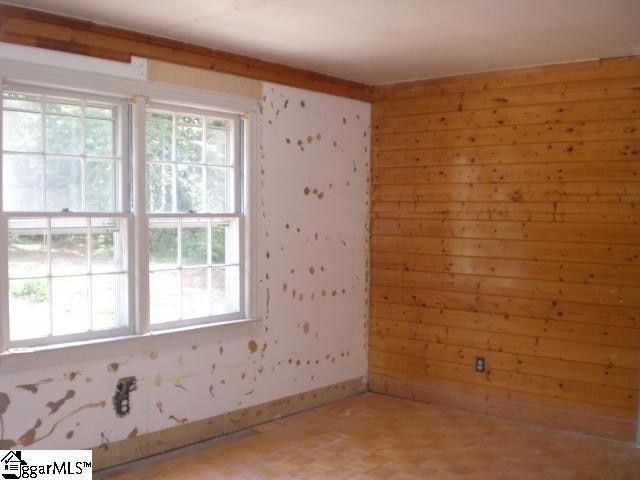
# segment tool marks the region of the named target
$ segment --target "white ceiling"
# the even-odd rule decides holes
[[[370,84],[380,84],[526,66],[574,61],[594,58],[640,54],[640,0],[102,0],[21,0],[13,4],[82,18],[290,65]]]

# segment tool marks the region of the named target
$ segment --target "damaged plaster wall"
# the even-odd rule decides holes
[[[215,328],[183,344],[145,350],[114,357],[97,354],[88,360],[43,368],[4,372],[0,363],[0,448],[17,446],[37,448],[87,448],[186,423],[366,375],[367,362],[368,206],[370,108],[369,104],[272,84],[264,84],[258,169],[258,221],[257,246],[258,268],[258,323]],[[130,414],[118,418],[111,402],[118,379],[135,376],[138,388],[131,393]]]

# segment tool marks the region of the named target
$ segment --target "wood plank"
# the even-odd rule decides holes
[[[619,416],[609,411],[593,411],[593,406],[580,402],[572,402],[493,388],[489,389],[466,383],[449,381],[431,378],[427,379],[396,371],[388,371],[384,374],[370,373],[370,387],[372,391],[429,403],[434,403],[488,415],[532,422],[554,428],[562,428],[629,442],[635,440],[636,419],[631,417],[627,412],[625,416]]]
[[[372,161],[375,168],[390,167],[456,166],[493,165],[531,163],[539,163],[594,162],[640,159],[640,140],[605,140],[598,142],[567,142],[514,145],[433,148],[423,149],[408,149],[393,151],[376,151],[372,153]]]
[[[542,280],[577,282],[584,284],[640,286],[640,266],[560,262],[496,258],[492,258],[446,255],[425,255],[396,252],[385,252],[371,251],[371,268],[393,268],[411,271],[426,271],[438,273],[457,273],[490,276],[506,278],[524,278]]]
[[[428,376],[405,370],[394,370],[390,368],[376,367],[371,370],[370,378],[381,375],[396,379],[408,380],[423,385],[461,392],[468,395],[480,395],[486,398],[497,397],[508,401],[525,402],[531,407],[547,407],[563,409],[570,408],[573,413],[579,412],[588,415],[600,416],[621,421],[631,421],[632,410],[591,403],[587,400],[577,401],[565,398],[561,398],[504,388],[493,385],[484,385],[478,382],[474,383],[456,379],[444,378],[433,375]],[[508,406],[509,402],[504,404]],[[557,424],[555,428],[559,428]]]
[[[372,124],[373,134],[405,133],[446,130],[476,129],[514,125],[527,125],[561,123],[583,121],[629,119],[637,118],[640,114],[640,98],[626,98],[624,99],[598,100],[579,102],[571,102],[493,109],[471,110],[439,113],[378,118]]]
[[[529,85],[491,90],[454,93],[427,96],[415,98],[375,102],[372,114],[373,119],[433,113],[440,113],[458,111],[503,108],[509,106],[519,106],[553,104],[568,102],[579,102],[609,99],[638,98],[640,94],[637,88],[640,84],[637,75],[605,81],[593,79],[570,83],[534,85]]]
[[[442,221],[398,219],[374,219],[372,223],[372,231],[382,234],[397,234],[401,232],[413,236],[419,236],[457,238],[495,239],[569,242],[580,242],[586,244],[616,244],[632,246],[638,246],[638,240],[640,236],[640,226],[623,224],[609,226],[605,231],[601,225],[575,223],[567,224],[555,222],[519,222],[503,221],[495,219],[491,221]],[[486,208],[485,204],[476,204],[472,202],[456,204],[456,206],[480,205],[480,208]],[[373,204],[373,211],[385,204],[379,202]],[[548,205],[553,211],[553,202],[537,208],[542,210]],[[589,204],[584,207],[598,208],[600,204]],[[530,204],[518,203],[515,205],[531,208]],[[623,210],[625,205],[611,204]],[[563,202],[564,209],[569,210],[568,203]],[[439,204],[435,203],[435,209],[442,208]],[[425,206],[434,205],[434,203],[424,203]],[[408,201],[406,205],[416,205]]]
[[[414,289],[408,288],[379,286],[371,289],[371,300],[380,303],[387,303],[455,310],[519,316],[543,319],[559,319],[571,322],[583,323],[632,328],[640,328],[640,313],[637,308],[623,307],[615,307],[594,304],[586,305],[580,303],[552,300],[533,299],[482,294],[473,294],[440,290]]]
[[[549,372],[553,372],[553,378],[571,380],[578,382],[604,386],[611,386],[633,391],[638,374],[638,370],[615,367],[604,368],[599,365],[545,358],[539,356],[506,352],[497,352],[481,348],[423,341],[398,337],[380,335],[374,332],[371,338],[370,357],[379,356],[380,365],[390,368],[390,364],[385,365],[385,357],[395,358],[392,362],[403,361],[403,356],[412,356],[418,358],[429,359],[462,364],[473,370],[476,357],[483,357],[488,368],[502,370],[527,375],[549,377]]]
[[[487,220],[500,222],[541,225],[557,225],[560,232],[564,227],[575,232],[574,226],[613,224],[612,229],[625,225],[632,227],[640,223],[640,210],[634,202],[532,202],[528,203],[514,202],[469,202],[373,202],[371,209],[373,220],[381,224],[401,224],[407,230],[415,226],[436,221],[441,223],[467,221],[472,225]],[[587,243],[600,243],[599,240],[582,237]],[[548,230],[555,230],[552,226]],[[428,232],[422,234],[429,236]]]
[[[636,118],[626,119],[585,121],[536,125],[516,125],[481,128],[483,129],[470,128],[455,130],[424,131],[411,133],[376,134],[372,139],[372,147],[373,151],[398,150],[413,148],[463,147],[474,145],[495,145],[536,144],[547,142],[593,141],[608,140],[637,140],[640,136],[640,121]]]
[[[374,322],[378,320],[392,320],[404,322],[426,324],[508,334],[550,338],[582,343],[590,343],[600,345],[637,349],[640,342],[640,329],[607,325],[574,322],[558,319],[542,319],[533,317],[473,311],[464,311],[424,306],[403,305],[390,303],[372,302],[371,313]],[[602,372],[607,374],[607,368],[603,367]]]
[[[591,384],[569,380],[561,380],[506,371],[495,368],[479,374],[473,370],[472,366],[407,356],[385,354],[372,356],[372,370],[377,373],[384,373],[387,369],[395,371],[405,371],[410,374],[429,378],[434,377],[455,380],[462,382],[507,389],[512,391],[544,396],[572,401],[579,401],[589,397],[591,404],[632,411],[637,404],[635,390]]]
[[[466,357],[464,353],[486,355],[482,350],[474,349],[457,348],[458,360],[448,358],[448,354],[441,354],[437,344],[432,348],[434,344],[411,340],[407,340],[374,336],[374,344],[370,357],[373,368],[396,370],[405,370],[418,374],[430,375],[473,383],[489,384],[493,387],[577,401],[583,400],[587,394],[592,403],[631,411],[635,408],[636,392],[633,387],[620,387],[564,378],[559,372],[557,379],[524,371],[524,359],[519,370],[509,366],[511,355],[495,355],[486,357],[488,367],[486,372],[482,373],[475,372],[473,366],[475,357]],[[551,369],[544,372],[551,371],[556,365],[551,362]],[[465,361],[460,361],[460,355]]]
[[[396,230],[394,235],[384,235],[379,232],[374,223],[372,227],[371,251],[412,253],[419,254],[442,254],[458,256],[473,256],[515,259],[572,262],[602,263],[612,265],[630,265],[635,266],[640,264],[639,246],[604,244],[594,244],[542,241],[464,238],[430,237],[419,237],[400,232]]]
[[[293,67],[167,39],[63,16],[7,5],[0,5],[0,40],[8,42],[100,57],[121,61],[128,61],[132,55],[262,80],[367,101],[371,95],[371,88],[363,84]]]
[[[469,183],[545,182],[594,182],[601,181],[604,177],[607,181],[620,182],[636,182],[640,174],[640,160],[629,160],[614,162],[592,162],[577,164],[572,162],[568,163],[546,163],[519,165],[497,165],[421,167],[374,168],[372,172],[374,184],[446,184]]]
[[[518,354],[535,355],[541,357],[604,366],[611,366],[636,370],[640,369],[640,362],[638,358],[639,348],[631,348],[615,347],[608,345],[591,344],[550,338],[481,331],[456,327],[447,327],[436,325],[381,319],[375,319],[372,325],[374,334],[385,337],[397,337],[409,340],[419,340],[461,346],[466,346],[501,352],[507,352]],[[554,351],[555,345],[560,348]]]
[[[540,66],[466,75],[455,76],[395,84],[376,87],[374,99],[377,104],[385,100],[402,99],[414,99],[453,93],[481,91],[489,91],[502,88],[519,87],[531,88],[539,84],[550,84],[561,85],[570,82],[591,81],[595,79],[599,82],[605,81],[607,85],[613,80],[622,77],[634,77],[640,74],[639,57],[621,57],[558,65]]]
[[[631,203],[640,201],[640,182],[558,182],[536,183],[525,182],[505,184],[458,184],[453,188],[447,184],[413,185],[402,184],[374,185],[372,191],[372,201],[445,202],[589,202],[598,203],[602,202]]]
[[[380,269],[374,268],[371,272],[371,285],[388,286],[400,285],[402,287],[452,291],[453,292],[482,293],[523,298],[546,299],[575,302],[587,304],[596,304],[618,306],[622,305],[636,307],[640,307],[640,287],[627,287],[538,280],[509,278],[461,274],[407,271],[399,269]]]

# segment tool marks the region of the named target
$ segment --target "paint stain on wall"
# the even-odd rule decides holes
[[[104,408],[106,404],[105,400],[100,402],[91,403],[80,406],[66,415],[58,419],[50,428],[48,432],[39,438],[36,437],[37,431],[42,425],[42,421],[38,418],[34,425],[34,426],[29,429],[19,438],[18,443],[24,446],[28,446],[43,440],[52,435],[60,424],[73,416],[86,409],[97,408]]]
[[[18,441],[20,445],[27,446],[31,445],[36,442],[36,437],[37,429],[42,425],[42,421],[39,419],[37,419],[33,427],[29,429],[20,437]]]
[[[119,367],[119,363],[115,362],[108,364],[107,367],[107,371],[110,373],[114,373],[118,371]]]
[[[248,348],[249,350],[252,354],[256,352],[258,348],[257,343],[253,340],[252,340],[248,342]]]
[[[56,401],[50,401],[46,403],[46,408],[47,406],[50,410],[49,416],[55,413],[63,406],[66,401],[71,399],[75,397],[75,390],[68,390],[64,397]]]
[[[180,424],[184,424],[188,422],[188,419],[186,418],[178,418],[175,416],[170,414],[169,419],[174,421]]]
[[[15,444],[14,440],[5,439],[4,437],[5,433],[4,428],[4,423],[3,416],[6,412],[11,402],[9,397],[5,392],[0,392],[0,449],[7,449],[12,448]]]
[[[53,379],[49,378],[47,378],[31,384],[27,384],[17,385],[16,388],[22,389],[30,392],[34,394],[37,394],[40,386],[46,384],[53,382]]]
[[[310,330],[310,326],[308,322],[305,322],[303,326],[303,332],[306,334],[308,334]]]

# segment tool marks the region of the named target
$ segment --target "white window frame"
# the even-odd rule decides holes
[[[256,233],[256,160],[259,112],[259,102],[254,99],[181,87],[156,84],[151,82],[67,69],[5,60],[0,60],[0,73],[3,83],[29,85],[39,88],[59,89],[72,94],[118,97],[130,103],[129,133],[131,132],[129,155],[131,177],[124,175],[125,164],[123,155],[123,178],[133,186],[130,190],[132,207],[129,212],[126,203],[122,210],[128,217],[127,227],[129,291],[129,330],[125,336],[109,330],[107,338],[68,338],[62,344],[58,336],[49,344],[22,348],[9,341],[8,282],[8,215],[0,208],[0,365],[7,368],[13,363],[25,365],[25,355],[29,355],[29,364],[36,357],[48,362],[59,352],[64,352],[65,361],[71,361],[75,351],[79,358],[86,358],[87,351],[95,352],[102,344],[110,353],[130,351],[132,343],[139,347],[149,344],[179,342],[194,335],[201,339],[203,332],[221,332],[217,328],[225,325],[248,324],[257,321],[256,308],[257,280],[255,251]],[[145,172],[145,108],[156,103],[170,106],[181,111],[193,110],[210,111],[212,115],[240,115],[242,134],[235,135],[240,140],[242,173],[236,176],[241,183],[239,191],[241,289],[239,314],[209,317],[197,321],[168,325],[161,330],[151,329],[149,314],[149,267]],[[74,213],[70,215],[90,217],[95,214]],[[178,216],[172,213],[167,216]]]

